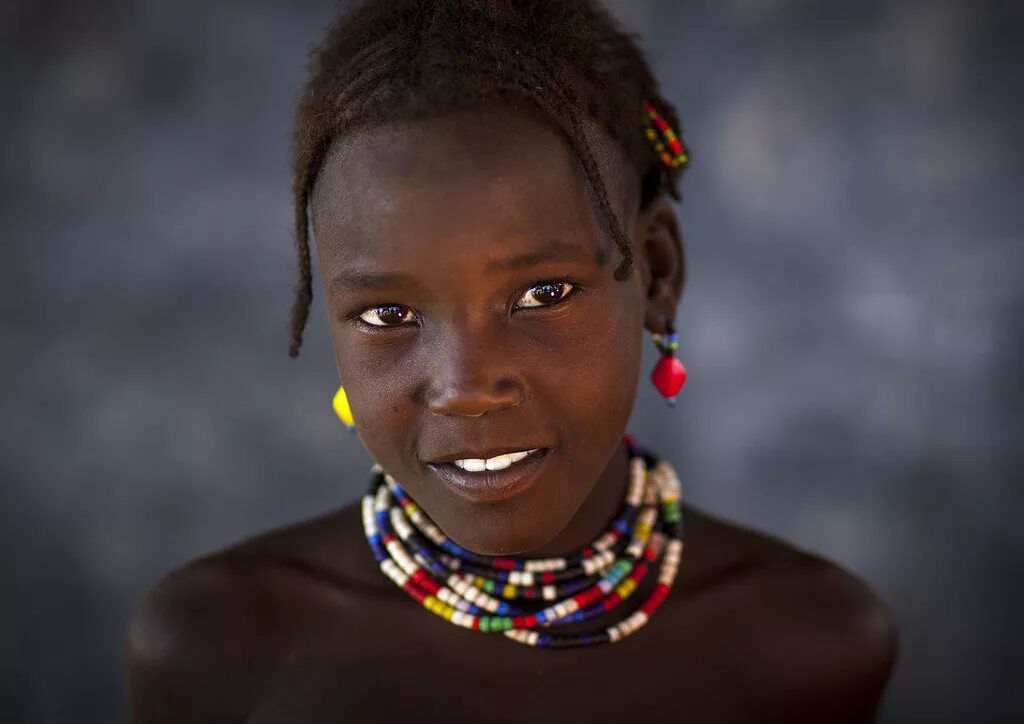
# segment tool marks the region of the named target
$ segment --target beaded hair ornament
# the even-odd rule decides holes
[[[682,168],[688,161],[688,155],[685,148],[675,132],[667,121],[665,121],[648,100],[643,100],[643,109],[646,128],[645,133],[663,164],[669,168]]]

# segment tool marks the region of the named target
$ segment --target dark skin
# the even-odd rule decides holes
[[[531,556],[563,554],[583,546],[605,529],[623,498],[627,456],[621,438],[635,398],[643,331],[663,331],[683,292],[683,260],[676,218],[669,200],[659,197],[642,209],[630,179],[639,178],[610,141],[591,128],[612,195],[636,256],[636,269],[624,283],[612,279],[619,253],[606,237],[567,144],[549,124],[532,114],[494,109],[361,132],[335,145],[314,189],[313,217],[340,377],[349,394],[361,441],[455,541],[480,553]],[[253,538],[173,571],[150,592],[131,625],[129,640],[130,713],[133,722],[343,722],[388,721],[523,722],[620,721],[627,716],[658,722],[871,722],[896,656],[896,634],[887,610],[862,581],[831,562],[683,504],[686,549],[673,592],[646,628],[616,644],[559,651],[531,649],[502,637],[458,628],[419,607],[379,571],[364,539],[357,504]],[[509,500],[470,503],[433,477],[423,462],[468,446],[549,447],[537,485]],[[571,280],[572,291],[530,292],[539,281]],[[359,319],[388,323],[384,329],[360,326]],[[656,577],[651,574],[635,596],[643,597]]]

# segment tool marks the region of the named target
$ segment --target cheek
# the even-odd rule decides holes
[[[590,316],[596,321],[580,331],[572,344],[565,347],[561,355],[562,361],[543,382],[550,396],[561,401],[560,408],[578,425],[592,432],[609,428],[624,427],[631,413],[635,398],[641,354],[642,330],[638,317],[629,313],[627,308],[620,305],[611,313]],[[613,440],[621,431],[609,430],[608,434]]]
[[[345,386],[355,420],[357,434],[372,457],[390,470],[402,456],[402,445],[408,437],[402,433],[415,421],[409,386],[411,379],[410,367],[406,362],[406,354],[399,345],[371,343],[344,332],[335,334],[336,346],[335,353],[342,381]]]

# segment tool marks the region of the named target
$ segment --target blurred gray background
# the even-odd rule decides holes
[[[680,312],[681,354],[692,375],[679,409],[669,412],[645,382],[631,429],[678,464],[690,502],[828,556],[865,578],[892,607],[902,632],[902,654],[883,706],[883,722],[1003,722],[1020,715],[1021,636],[1021,492],[1024,327],[1020,65],[1022,5],[1018,2],[733,0],[714,2],[610,2],[625,25],[639,33],[669,97],[678,104],[693,156],[681,211],[691,278]],[[122,645],[127,616],[143,590],[168,569],[239,538],[350,502],[361,493],[369,460],[332,414],[329,402],[337,383],[319,282],[302,357],[287,358],[287,321],[295,272],[289,191],[290,128],[308,50],[334,12],[328,0],[217,2],[19,2],[0,5],[2,327],[4,500],[0,508],[1,722],[117,722],[123,718]]]

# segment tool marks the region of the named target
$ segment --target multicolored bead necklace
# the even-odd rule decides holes
[[[618,641],[642,628],[667,597],[676,578],[684,545],[679,499],[681,486],[672,466],[639,447],[627,436],[630,478],[626,496],[613,525],[585,549],[566,557],[532,559],[484,556],[466,550],[447,538],[391,476],[375,465],[368,493],[361,500],[365,534],[383,573],[429,611],[459,626],[484,632],[500,632],[518,643],[545,648],[584,646]],[[615,609],[633,594],[658,559],[661,563],[656,586],[643,602],[614,625],[587,633],[568,634],[548,633],[561,625],[589,620]]]

